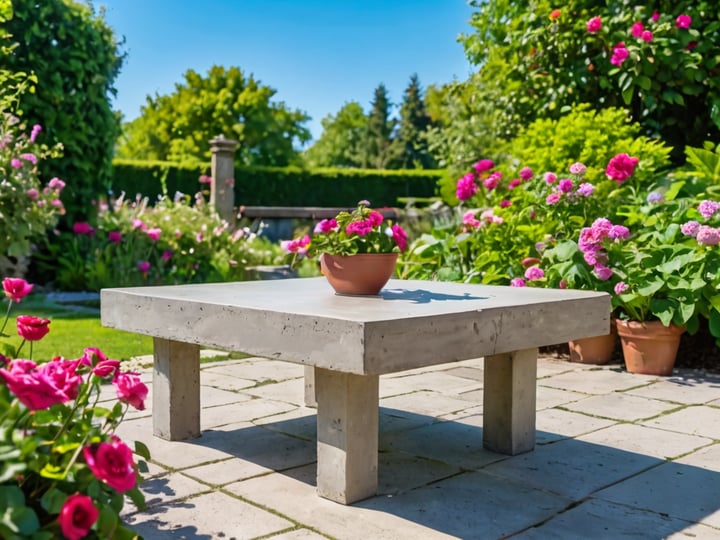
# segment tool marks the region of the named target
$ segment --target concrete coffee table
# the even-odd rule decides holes
[[[377,297],[336,296],[324,278],[107,289],[101,292],[102,325],[154,337],[153,406],[153,434],[174,441],[200,436],[199,346],[205,346],[303,364],[313,369],[317,406],[317,494],[345,505],[376,494],[377,483],[379,406],[378,375],[484,356],[483,444],[487,449],[512,455],[533,450],[535,441],[537,347],[609,333],[610,303],[608,294],[583,291],[473,285],[443,282],[391,280]]]

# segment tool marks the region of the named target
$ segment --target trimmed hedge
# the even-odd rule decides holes
[[[327,206],[332,207],[355,206],[359,200],[368,199],[374,207],[397,206],[399,197],[432,197],[436,195],[438,182],[445,171],[407,170],[316,169],[308,170],[295,167],[236,167],[235,172],[235,206]],[[129,198],[139,193],[154,200],[165,191],[171,197],[177,192],[193,194],[205,186],[198,183],[199,175],[209,174],[208,166],[184,166],[167,162],[114,160],[112,190],[115,195],[124,191]]]

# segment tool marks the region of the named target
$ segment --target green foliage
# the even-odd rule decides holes
[[[348,169],[303,169],[295,167],[235,167],[235,201],[237,206],[304,206],[353,207],[359,200],[368,199],[377,207],[396,206],[400,197],[431,197],[435,195],[437,180],[441,177],[442,171],[387,171]],[[170,163],[115,160],[113,192],[117,194],[126,193],[129,198],[141,192],[154,201],[164,192],[161,180],[165,178],[168,193],[195,193],[198,189],[198,179],[204,169],[200,166],[182,166]]]
[[[67,183],[66,206],[70,215],[82,214],[98,193],[106,193],[110,183],[113,149],[119,130],[118,118],[111,109],[109,98],[114,91],[113,84],[122,62],[118,44],[102,13],[96,14],[90,5],[70,0],[48,0],[39,3],[27,0],[13,1],[14,17],[0,22],[1,31],[10,33],[16,45],[12,54],[2,54],[0,68],[15,73],[33,73],[38,83],[34,92],[24,92],[19,99],[19,111],[26,125],[40,124],[44,127],[39,141],[51,146],[61,142],[64,150],[62,159],[47,160],[40,168],[43,177],[58,176]]]
[[[212,66],[204,77],[192,70],[186,71],[183,83],[176,84],[175,91],[168,95],[148,97],[146,105],[142,107],[141,116],[124,126],[124,133],[117,148],[117,156],[121,158],[180,162],[184,164],[208,163],[210,157],[209,140],[221,134],[240,143],[235,162],[240,165],[286,166],[297,161],[298,152],[293,148],[310,140],[310,132],[302,125],[309,119],[305,113],[287,108],[284,103],[272,101],[277,90],[262,84],[251,75],[247,76],[237,67]]]
[[[537,118],[559,118],[572,104],[589,103],[596,107],[627,106],[633,119],[642,126],[643,133],[653,137],[659,135],[680,153],[686,144],[700,145],[707,137],[716,140],[720,135],[720,88],[716,74],[719,60],[720,28],[716,6],[710,0],[673,2],[656,1],[637,5],[628,0],[602,5],[592,0],[575,0],[558,7],[549,1],[474,0],[472,4],[478,9],[471,21],[476,33],[462,37],[469,60],[479,66],[479,74],[467,84],[499,113],[500,137],[506,140],[513,138],[525,124]],[[626,44],[628,58],[618,66],[611,63],[614,47],[621,42]],[[653,33],[649,41],[631,35],[631,28],[635,22],[642,22],[645,30]],[[692,18],[691,28],[677,28],[676,16],[688,13]],[[602,30],[590,33],[586,25],[589,19],[598,16],[602,19]],[[652,17],[655,10],[660,14],[656,21]],[[483,123],[490,128],[491,116]]]
[[[310,167],[342,167],[356,168],[361,166],[361,147],[363,136],[367,129],[367,119],[361,105],[354,100],[345,104],[335,116],[329,115],[321,121],[323,130],[320,138],[304,154],[305,163]]]

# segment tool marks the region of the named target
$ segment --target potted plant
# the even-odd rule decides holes
[[[695,209],[692,198],[663,201],[651,208],[641,207],[637,216],[630,216],[631,221],[641,221],[645,223],[623,247],[611,246],[612,255],[618,262],[617,273],[621,279],[615,284],[612,304],[617,318],[616,323],[628,372],[667,375],[672,372],[681,335],[687,330],[693,333],[699,328],[699,317],[707,314],[707,295],[715,295],[720,258],[715,247],[720,241],[720,229],[701,223],[712,219],[720,208],[720,204],[704,200]]]
[[[144,508],[144,498],[138,487],[139,469],[147,470],[144,461],[136,463],[131,449],[113,433],[130,406],[143,410],[148,390],[136,373],[120,372],[120,361],[107,358],[98,348],[87,348],[81,358],[67,359],[59,356],[45,362],[33,362],[31,344],[43,338],[50,330],[50,319],[25,315],[17,317],[17,329],[21,342],[16,348],[10,340],[0,342],[0,501],[0,538],[49,540],[55,538],[106,538],[129,539],[138,537],[123,524],[119,516],[126,496],[139,508]],[[1,284],[9,305],[0,333],[4,339],[12,305],[28,295],[33,287],[21,278],[5,278]],[[113,384],[118,400],[115,404],[99,403],[101,385]],[[147,447],[136,441],[134,452],[149,460]]]
[[[307,235],[288,241],[282,241],[281,245],[286,252],[293,254],[293,264],[297,261],[297,256],[319,257],[322,272],[336,292],[342,294],[374,295],[379,292],[393,273],[399,253],[407,249],[407,234],[401,226],[385,219],[379,211],[371,209],[368,201],[362,200],[353,211],[340,211],[335,218],[322,220],[314,227],[313,236]]]

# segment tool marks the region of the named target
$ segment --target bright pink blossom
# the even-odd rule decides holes
[[[468,173],[458,180],[456,186],[456,195],[459,201],[465,201],[471,198],[476,193],[478,188],[475,182],[475,178],[472,173]]]
[[[20,155],[20,158],[24,159],[24,160],[36,165],[38,161],[37,157],[34,154],[30,153],[24,153]]]
[[[77,493],[68,497],[62,507],[58,516],[57,520],[63,535],[67,540],[79,540],[87,536],[91,528],[97,520],[99,516],[99,511],[94,505],[91,497]]]
[[[34,285],[30,284],[25,280],[21,278],[12,278],[8,277],[3,279],[2,286],[6,297],[15,302],[19,302],[32,291]]]
[[[398,247],[402,253],[407,249],[408,245],[407,234],[405,230],[398,224],[394,224],[391,228],[392,233],[392,237],[398,246]]]
[[[560,201],[562,194],[557,192],[556,192],[549,194],[546,198],[546,203],[550,205],[556,204]]]
[[[495,189],[498,186],[501,179],[501,174],[498,172],[493,172],[482,182],[486,189],[491,190]]]
[[[563,193],[568,193],[573,190],[574,185],[572,180],[568,179],[562,179],[558,184],[558,189]]]
[[[474,168],[477,174],[480,175],[484,172],[488,171],[494,167],[494,161],[487,159],[483,159],[474,164]]]
[[[630,237],[630,232],[628,228],[622,225],[613,225],[608,233],[608,238],[613,240],[626,239]]]
[[[591,196],[594,191],[594,187],[592,184],[588,183],[582,183],[578,186],[577,191],[577,193],[583,197],[587,197]]]
[[[648,43],[652,42],[653,38],[654,37],[652,32],[648,30],[644,30],[641,35],[641,38],[644,42]]]
[[[586,26],[588,32],[594,34],[600,31],[602,27],[602,22],[601,17],[597,16],[592,18],[587,21]]]
[[[500,206],[502,208],[507,208],[511,206],[512,206],[512,201],[508,199],[503,199],[502,201],[501,199]]]
[[[621,281],[614,286],[614,293],[618,295],[623,293],[627,291],[628,287],[628,286],[625,282]]]
[[[660,16],[660,14],[656,11],[652,13],[651,19],[653,22],[657,22],[659,20]]]
[[[66,183],[62,180],[56,177],[55,177],[50,180],[48,184],[48,188],[52,190],[62,191],[62,190],[66,185]]]
[[[67,402],[70,398],[53,384],[53,383],[43,371],[37,369],[37,365],[33,361],[17,359],[8,363],[5,368],[0,369],[0,378],[4,380],[8,388],[19,400],[24,406],[31,410],[41,410],[46,409],[55,404]]]
[[[211,184],[212,182],[212,177],[211,177],[207,175],[202,175],[198,178],[198,182],[202,184]]]
[[[116,245],[121,243],[122,241],[122,235],[120,231],[109,231],[108,234],[108,239],[111,243],[116,244]]]
[[[554,184],[557,179],[557,175],[555,173],[551,172],[546,172],[543,177],[546,183],[549,184]]]
[[[303,237],[296,239],[281,242],[281,248],[288,253],[298,253],[302,254],[306,253],[310,244],[311,240],[309,235],[304,235]]]
[[[527,167],[523,167],[519,172],[519,175],[522,180],[526,181],[532,178],[534,173],[533,172],[531,168],[526,166]]]
[[[26,193],[31,200],[37,200],[39,197],[39,192],[38,190],[34,188],[29,188]]]
[[[133,229],[138,229],[138,228],[144,231],[147,230],[147,226],[142,220],[138,218],[134,218],[133,220],[132,218],[131,224]]]
[[[469,227],[475,228],[479,228],[482,224],[482,222],[478,220],[475,216],[475,212],[471,210],[466,212],[463,216],[462,219],[463,224]]]
[[[686,29],[690,27],[692,20],[692,19],[689,15],[685,14],[680,14],[676,19],[676,24],[677,28],[682,29]]]
[[[153,228],[149,228],[146,232],[147,236],[152,240],[154,241],[158,241],[162,232],[160,228],[155,227]]]
[[[11,166],[14,168],[21,168],[23,165],[22,161],[20,159],[16,158],[12,158],[11,161]]]
[[[315,225],[313,233],[318,234],[325,234],[339,230],[338,229],[338,224],[336,219],[323,219]]]
[[[612,269],[608,267],[601,264],[596,264],[593,271],[600,280],[606,281],[612,277],[613,273]]]
[[[569,172],[572,174],[578,175],[582,175],[586,173],[587,168],[584,164],[580,162],[577,162],[572,164],[569,168]]]
[[[34,143],[37,137],[42,129],[42,126],[38,124],[35,124],[32,129],[31,132],[29,139],[30,142]]]
[[[73,234],[79,235],[94,236],[95,230],[88,222],[75,222],[73,225]]]
[[[629,51],[625,46],[625,42],[620,42],[614,46],[612,56],[610,62],[618,67],[622,65],[629,55]]]
[[[24,339],[28,341],[39,341],[49,333],[49,325],[51,321],[48,319],[25,315],[21,315],[16,318],[16,323],[18,334]]]
[[[149,261],[139,261],[137,265],[138,269],[144,274],[148,273],[151,267],[151,265]]]
[[[510,280],[510,286],[515,287],[525,287],[526,283],[524,279],[519,277],[517,277]]]
[[[637,38],[641,37],[642,33],[644,30],[644,26],[642,22],[638,21],[638,22],[634,23],[631,28],[631,35],[636,38]]]
[[[148,388],[141,380],[138,374],[134,373],[118,373],[113,380],[113,385],[115,386],[118,399],[124,403],[128,403],[138,410],[145,410],[144,400],[146,399],[148,392]]]
[[[70,399],[76,399],[80,386],[83,381],[82,376],[75,372],[79,361],[65,360],[61,358],[56,358],[42,365],[40,369],[45,376],[50,380],[53,385]]]
[[[515,189],[517,187],[522,183],[521,179],[513,179],[508,185],[508,189],[511,190]]]
[[[83,448],[83,455],[88,466],[96,477],[120,493],[124,493],[135,486],[137,479],[133,461],[131,449],[124,443],[118,439],[111,442],[102,442]]]
[[[632,157],[625,153],[621,153],[611,158],[606,168],[606,175],[613,180],[619,183],[622,183],[632,176],[639,161],[637,157]]]
[[[166,262],[170,260],[172,257],[174,253],[170,250],[164,250],[161,256],[162,261]]]

